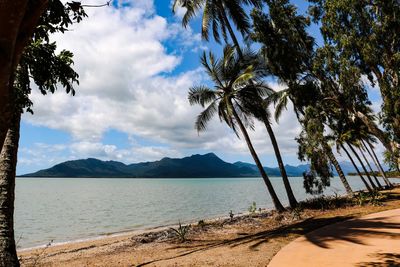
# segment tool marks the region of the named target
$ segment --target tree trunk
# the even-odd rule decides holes
[[[274,149],[274,151],[278,164],[281,174],[285,188],[288,197],[289,203],[291,208],[295,208],[298,204],[298,203],[294,195],[287,175],[283,162],[279,148],[278,144],[275,137],[273,130],[267,118],[264,118],[264,122],[272,144]]]
[[[357,111],[359,112],[355,112],[355,114],[367,127],[370,133],[377,137],[387,150],[393,153],[393,149],[392,144],[387,134],[378,128],[378,126],[366,116],[361,112]]]
[[[371,188],[366,181],[362,175],[360,171],[354,161],[350,154],[343,144],[340,145],[343,150],[344,150],[357,172],[361,179],[364,184],[369,192],[373,191],[372,190]]]
[[[234,43],[235,46],[237,51],[240,58],[243,58],[243,54],[240,47],[239,43],[233,30],[230,23],[225,11],[225,9],[222,4],[222,3],[219,2],[219,7],[221,10],[221,14],[224,20],[225,26],[226,26],[228,30],[233,43]],[[221,27],[223,27],[222,24]]]
[[[16,251],[16,246],[14,236],[14,210],[15,188],[15,181],[17,158],[18,145],[19,141],[20,114],[15,114],[9,130],[8,131],[0,156],[0,267],[12,267],[19,266],[19,263]]]
[[[364,146],[370,155],[374,162],[374,163],[380,172],[384,180],[387,185],[387,186],[391,187],[393,186],[387,177],[376,155],[374,149],[372,145],[368,140],[366,141],[368,144],[370,148],[370,150],[363,140],[362,139],[362,142]]]
[[[361,165],[361,166],[364,171],[364,172],[373,188],[373,189],[377,189],[377,186],[373,183],[372,179],[369,174],[364,164],[359,156],[356,151],[350,143],[347,143],[347,144],[353,153],[354,154]]]
[[[239,126],[240,129],[244,137],[250,152],[255,162],[266,185],[276,210],[279,212],[283,212],[285,209],[281,203],[273,187],[271,182],[268,177],[266,173],[252,144],[246,129],[243,124],[231,102],[230,104],[233,114],[234,117]]]
[[[369,162],[368,161],[368,160],[363,151],[360,147],[359,150],[360,151],[362,156],[364,159],[364,160],[369,168],[370,171],[372,176],[373,176],[376,183],[378,187],[378,188],[382,189],[383,188],[375,174]]]
[[[13,88],[10,82],[17,66],[24,49],[29,42],[40,18],[47,5],[48,0],[38,0],[34,1],[22,0],[0,0],[0,86],[0,148],[2,148],[13,116],[13,108],[11,104],[12,100],[12,92]]]
[[[323,143],[323,148],[329,159],[334,166],[338,173],[340,179],[344,186],[346,191],[349,196],[353,196],[354,194],[346,178],[340,165],[336,159],[335,155],[333,154],[332,150],[327,143]]]

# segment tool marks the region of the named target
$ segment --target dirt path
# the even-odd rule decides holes
[[[297,239],[286,246],[275,255],[268,266],[271,267],[283,267],[292,266],[301,267],[322,266],[326,267],[333,266],[356,266],[361,267],[374,266],[378,267],[389,266],[400,266],[400,209],[396,209],[372,214],[327,226],[309,233],[304,236]]]

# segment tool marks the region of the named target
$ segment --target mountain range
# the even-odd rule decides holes
[[[212,152],[204,155],[194,155],[182,158],[164,158],[158,161],[129,164],[130,165],[115,161],[104,161],[92,158],[78,160],[68,161],[58,164],[50,168],[27,174],[21,175],[23,177],[69,177],[108,178],[204,178],[227,177],[260,177],[257,166],[253,164],[242,162],[229,163],[224,161]],[[309,169],[309,164],[304,164],[296,166],[285,165],[288,176],[302,176],[303,172]],[[280,176],[279,168],[263,167],[269,176]],[[344,162],[341,165],[345,173],[354,172],[354,169],[350,163]]]

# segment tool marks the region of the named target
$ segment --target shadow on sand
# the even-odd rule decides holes
[[[400,239],[400,233],[393,233],[390,229],[400,229],[400,223],[382,222],[385,220],[390,220],[390,216],[388,216],[371,219],[353,219],[342,224],[337,224],[334,231],[330,228],[325,228],[319,229],[315,231],[311,234],[306,234],[305,237],[307,240],[320,247],[329,249],[330,247],[329,243],[332,241],[336,241],[340,240],[358,244],[363,245],[369,245],[362,242],[363,237],[372,237],[390,239]]]
[[[374,254],[368,255],[376,259],[376,261],[370,262],[365,262],[359,263],[355,266],[360,267],[396,267],[400,266],[400,254],[390,253],[378,253]]]
[[[222,240],[191,240],[193,244],[190,243],[178,245],[170,249],[185,249],[186,251],[172,257],[162,258],[142,263],[136,266],[143,266],[161,261],[176,259],[195,253],[219,247],[225,246],[234,247],[248,244],[250,250],[256,250],[262,244],[268,242],[274,238],[284,237],[290,235],[305,235],[306,239],[316,245],[323,248],[330,249],[329,241],[334,241],[341,240],[363,245],[367,245],[362,242],[361,237],[370,236],[393,239],[400,239],[400,233],[391,233],[389,229],[400,229],[400,223],[387,223],[382,221],[389,217],[384,217],[360,220],[351,216],[340,216],[332,218],[310,218],[300,222],[293,224],[282,226],[274,230],[264,231],[254,234],[239,233],[237,238]],[[360,263],[359,267],[367,267],[400,266],[400,256],[391,254],[383,254],[378,257],[385,257],[386,263],[378,262],[364,263]],[[322,228],[321,227],[335,223],[344,221],[345,220],[350,220],[345,223],[336,225],[337,231],[332,231],[328,228]],[[308,233],[316,228],[321,228],[309,234]]]
[[[215,248],[225,246],[235,247],[241,245],[249,244],[249,248],[252,250],[256,250],[261,244],[269,242],[269,239],[283,237],[293,234],[298,235],[303,235],[317,228],[325,226],[334,223],[350,219],[353,218],[350,216],[338,216],[340,217],[328,218],[310,218],[300,222],[293,224],[282,226],[274,230],[262,231],[255,234],[240,233],[238,238],[219,240],[190,240],[191,242],[196,244],[185,243],[176,246],[170,249],[186,249],[186,251],[172,257],[161,258],[142,263],[135,266],[143,266],[162,261],[176,259],[198,252],[204,251]]]

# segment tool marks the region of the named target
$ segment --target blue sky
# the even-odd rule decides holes
[[[68,160],[93,157],[105,160],[117,160],[127,163],[156,160],[166,157],[181,157],[199,153],[214,152],[227,162],[242,161],[253,162],[243,141],[236,138],[226,126],[221,124],[217,119],[211,122],[207,132],[198,135],[193,126],[196,115],[200,112],[199,108],[189,106],[186,98],[189,87],[207,82],[206,78],[199,66],[199,56],[204,51],[212,51],[218,54],[222,47],[211,40],[208,44],[200,39],[200,20],[196,20],[186,29],[182,28],[180,22],[181,10],[172,15],[170,0],[140,0],[132,1],[124,0],[115,3],[113,7],[87,10],[89,17],[64,35],[56,35],[51,38],[57,42],[60,49],[68,49],[74,53],[75,68],[80,75],[80,85],[76,87],[77,94],[74,98],[68,95],[61,89],[53,95],[42,96],[36,89],[32,94],[35,115],[25,114],[22,119],[19,158],[17,173],[21,174],[38,170]],[[295,137],[299,131],[299,126],[290,107],[278,124],[274,127],[286,164],[298,164]],[[256,125],[257,130],[250,134],[265,166],[277,166],[266,132],[261,125]],[[302,13],[307,9],[306,1],[294,1]],[[317,27],[312,25],[310,32],[321,42]],[[379,101],[379,95],[377,90],[371,89],[372,100]],[[283,86],[272,82],[271,86],[278,89]],[[83,2],[97,4],[102,1],[88,1]]]

